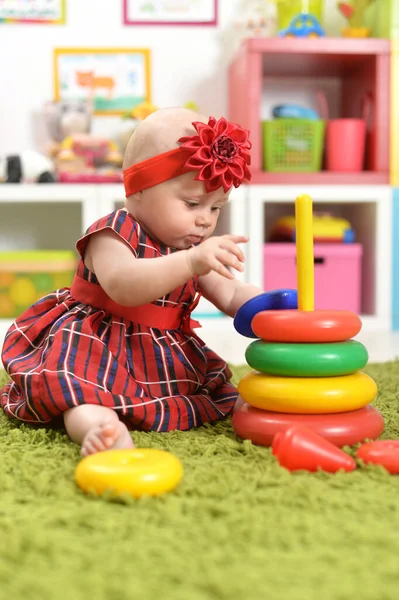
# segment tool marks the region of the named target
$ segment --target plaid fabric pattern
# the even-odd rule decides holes
[[[210,349],[200,344],[197,339],[178,330],[162,330],[143,326],[80,302],[73,298],[69,288],[62,288],[41,299],[18,318],[9,330],[5,339],[2,355],[3,364],[11,379],[0,392],[0,402],[6,415],[31,423],[46,423],[59,416],[65,411],[81,404],[99,404],[113,409],[132,429],[153,430],[164,432],[177,429],[184,430],[221,419],[231,412],[237,397],[237,390],[229,381],[231,373],[226,363]],[[77,248],[82,258],[77,269],[78,276],[98,286],[98,280],[84,265],[83,258],[89,236],[105,228],[111,228],[128,244],[137,258],[151,258],[170,254],[175,250],[152,241],[125,209],[116,211],[94,223],[77,243]],[[195,279],[153,302],[159,306],[191,305],[197,293],[197,281]]]

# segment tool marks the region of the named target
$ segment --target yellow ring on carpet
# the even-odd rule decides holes
[[[180,460],[171,453],[155,449],[136,449],[116,449],[97,453],[84,458],[78,465],[75,471],[75,479],[78,485],[86,492],[94,491],[101,495],[108,490],[115,496],[126,494],[136,497],[147,495],[153,496],[173,490],[181,481],[183,474],[183,469]]]
[[[332,377],[321,377],[309,378],[273,376],[254,371],[243,377],[238,385],[239,394],[248,404],[261,409],[278,412],[302,414],[322,414],[346,412],[363,408],[373,400],[377,393],[377,386],[372,378],[360,371],[351,375]]]

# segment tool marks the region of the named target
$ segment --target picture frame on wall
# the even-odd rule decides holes
[[[53,55],[54,63],[54,100],[91,100],[93,104],[93,113],[99,115],[122,115],[136,106],[145,102],[151,102],[150,50],[139,48],[56,48]]]
[[[218,0],[123,0],[123,17],[125,25],[178,25],[217,26]]]
[[[14,23],[49,24],[65,24],[66,0],[0,0],[0,24]]]

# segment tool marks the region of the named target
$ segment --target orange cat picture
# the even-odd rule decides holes
[[[112,77],[108,76],[96,76],[94,71],[76,71],[76,81],[79,86],[89,88],[89,98],[91,99],[95,94],[95,90],[99,88],[108,90],[108,99],[112,99],[113,92],[115,85],[115,81]]]

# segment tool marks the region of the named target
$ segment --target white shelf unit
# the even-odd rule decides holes
[[[264,269],[268,266],[263,264],[263,248],[272,224],[277,218],[287,214],[294,214],[295,199],[299,194],[306,193],[312,198],[314,210],[322,210],[348,219],[354,227],[358,241],[363,245],[362,278],[362,307],[361,316],[364,331],[390,331],[392,316],[392,189],[388,186],[335,186],[261,185],[252,185],[247,188],[247,222],[250,239],[248,246],[248,281],[263,288]]]
[[[76,241],[89,225],[98,218],[98,186],[88,185],[31,184],[0,184],[0,250],[47,249],[73,249]],[[0,318],[0,347],[2,346],[5,335],[13,320]]]
[[[0,232],[0,247],[4,250],[3,230],[8,225],[6,219],[6,206],[18,205],[21,210],[19,217],[18,230],[13,232],[16,237],[14,241],[7,245],[7,249],[30,247],[25,244],[21,246],[15,244],[22,243],[20,234],[24,231],[34,231],[40,223],[45,226],[47,221],[46,214],[51,206],[62,204],[69,205],[74,204],[78,206],[79,214],[83,230],[98,217],[98,186],[92,185],[33,184],[0,184],[0,224],[2,228]],[[23,211],[24,205],[38,207],[42,205],[45,212],[41,213],[34,209],[30,209],[28,218]],[[58,231],[57,224],[50,221],[49,226],[54,231]],[[68,224],[63,221],[61,231]],[[34,216],[33,221],[30,216]]]
[[[299,193],[309,193],[316,208],[320,206],[346,217],[354,224],[359,240],[364,245],[363,278],[373,290],[373,294],[365,300],[364,305],[367,309],[362,316],[363,332],[391,330],[392,266],[392,189],[388,186],[307,186],[303,190],[297,185],[249,185],[232,191],[230,202],[222,214],[216,233],[247,234],[251,240],[242,247],[246,258],[244,273],[236,276],[263,288],[263,247],[268,229],[274,219],[286,213]],[[73,248],[77,239],[93,221],[124,205],[123,185],[69,185],[55,184],[17,185],[0,184],[0,250],[52,248],[57,249]],[[202,317],[204,328],[232,327],[230,319],[211,309],[206,302],[201,302],[196,312],[197,319]],[[3,342],[4,336],[12,321],[7,319],[0,319],[0,348]]]

